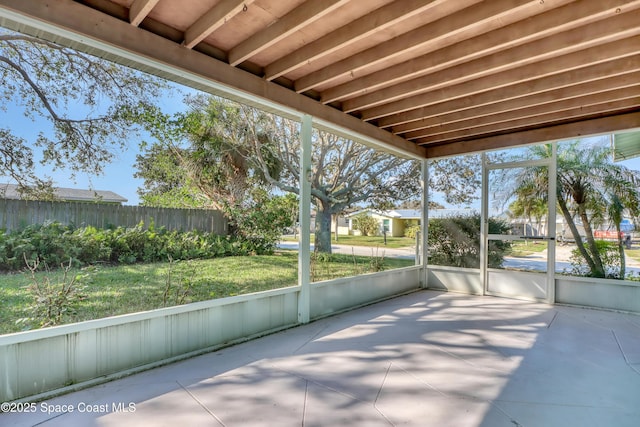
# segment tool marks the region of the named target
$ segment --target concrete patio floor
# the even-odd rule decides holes
[[[0,426],[335,426],[343,425],[394,426],[638,426],[640,421],[640,316],[490,297],[421,291],[373,305],[105,384],[37,403],[33,413],[0,414]]]

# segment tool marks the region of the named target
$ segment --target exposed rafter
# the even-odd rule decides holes
[[[416,143],[423,145],[434,143],[442,143],[468,139],[481,135],[502,133],[506,130],[516,128],[537,128],[542,124],[555,123],[559,123],[598,116],[604,116],[609,115],[611,111],[630,110],[640,107],[640,97],[635,96],[631,98],[609,101],[593,104],[577,105],[556,111],[550,110],[542,114],[526,117],[513,117],[508,120],[495,123],[487,123],[466,128],[460,128],[446,132],[431,134],[426,137],[416,139]]]
[[[439,157],[478,152],[488,150],[535,143],[554,141],[572,136],[576,138],[596,134],[611,133],[623,129],[637,128],[640,124],[640,112],[632,112],[608,117],[589,119],[572,123],[552,125],[530,130],[519,130],[509,133],[464,141],[453,144],[447,144],[427,146],[427,157]]]
[[[343,110],[347,112],[361,110],[383,104],[388,105],[394,101],[447,86],[484,77],[482,87],[503,86],[521,80],[526,80],[547,74],[566,71],[598,61],[604,54],[597,49],[607,49],[611,44],[628,37],[640,34],[640,11],[635,11],[621,16],[612,23],[603,21],[568,31],[559,35],[551,36],[446,69],[348,100],[343,103]],[[583,51],[588,47],[602,45],[587,52],[577,54],[573,52]],[[588,56],[593,52],[594,57]]]
[[[574,70],[593,64],[597,64],[615,58],[621,58],[640,53],[640,36],[635,36],[620,42],[613,42],[568,54],[559,59],[557,57],[511,69],[497,75],[493,74],[455,85],[439,87],[430,92],[430,96],[424,96],[420,94],[413,95],[362,111],[362,115],[365,121],[412,110],[419,107],[455,98],[467,96],[493,89],[513,85],[519,83],[525,83],[522,89],[526,91],[532,91],[538,81],[545,76],[555,76],[558,81],[566,80],[567,84],[580,81],[587,75]],[[544,83],[554,81],[544,79]],[[557,83],[552,87],[558,87]],[[572,76],[570,80],[566,78]]]
[[[254,0],[223,0],[211,9],[204,15],[197,20],[194,24],[189,27],[185,33],[184,44],[187,48],[192,48],[236,15],[247,9]]]
[[[605,87],[616,87],[622,76],[628,73],[640,70],[640,57],[635,55],[601,63],[596,65],[575,69],[571,71],[502,87],[492,90],[478,92],[474,95],[464,96],[469,92],[465,89],[469,83],[451,87],[447,90],[436,91],[428,104],[420,108],[380,119],[377,124],[382,127],[387,127],[424,119],[454,111],[464,110],[469,108],[483,106],[537,94],[549,93],[551,100],[563,96],[558,93],[567,88],[582,83],[603,80]],[[626,52],[627,45],[622,45],[621,49]],[[638,51],[638,45],[633,50]],[[580,90],[585,90],[584,86]]]
[[[388,86],[461,64],[514,47],[595,22],[605,18],[611,14],[611,7],[619,2],[615,0],[588,2],[578,9],[569,4],[503,27],[482,36],[469,39],[433,52],[341,84],[322,92],[322,102],[329,103],[364,94]]]
[[[313,115],[316,126],[412,156],[445,156],[472,151],[640,127],[640,38],[640,0],[241,0],[204,0],[192,3],[176,0],[0,0],[0,21],[10,28],[26,31],[204,90],[297,118],[304,114]]]
[[[428,13],[431,8],[438,5],[440,1],[428,0],[406,0],[399,3],[392,3],[382,7],[330,33],[319,39],[312,42],[284,57],[268,65],[265,69],[265,76],[266,80],[272,80],[305,64],[331,54],[347,45],[352,44],[421,13]]]
[[[130,8],[129,15],[129,20],[131,25],[138,26],[155,6],[160,0],[134,0],[134,1]]]
[[[229,53],[229,63],[234,66],[241,63],[257,53],[273,45],[288,36],[300,30],[303,26],[316,21],[329,14],[349,1],[347,0],[315,0],[303,4],[260,32],[255,34],[232,49]]]
[[[549,91],[501,102],[479,106],[468,109],[435,116],[397,126],[392,129],[394,133],[401,134],[404,138],[412,140],[457,129],[468,128],[475,126],[509,121],[523,117],[530,117],[556,111],[560,111],[580,106],[586,106],[604,102],[625,99],[638,96],[640,77],[640,72],[635,72],[614,78],[595,81],[571,86],[559,91]]]
[[[448,7],[447,14],[432,22],[417,29],[398,36],[380,45],[373,47],[308,75],[295,81],[295,91],[302,92],[317,87],[340,77],[347,76],[354,78],[362,73],[367,74],[367,69],[382,62],[388,62],[412,52],[419,55],[445,47],[465,39],[481,34],[497,27],[502,20],[507,20],[511,22],[519,17],[526,17],[533,13],[531,9],[542,11],[549,7],[544,4],[531,5],[534,2],[523,0],[499,0],[481,3],[465,8],[470,3],[477,2],[466,0],[460,0],[442,5]]]

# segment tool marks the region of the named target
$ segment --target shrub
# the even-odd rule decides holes
[[[85,271],[76,275],[70,274],[72,262],[62,266],[64,275],[61,279],[56,279],[50,272],[48,266],[44,264],[47,275],[37,276],[36,272],[40,269],[41,262],[39,258],[31,262],[25,256],[24,260],[29,271],[31,283],[26,287],[33,301],[26,307],[26,317],[18,320],[17,323],[24,324],[25,328],[54,326],[62,323],[66,319],[74,315],[79,303],[86,297],[84,293],[85,287],[84,282],[88,279],[90,272]]]
[[[446,218],[434,218],[429,221],[428,243],[429,247],[429,264],[474,268],[480,268],[480,215],[470,215],[468,216],[454,216]],[[510,248],[509,242],[497,241],[490,241],[488,256],[488,266],[498,268],[502,266],[504,255]],[[489,219],[489,234],[506,234],[510,227],[506,222]]]
[[[606,278],[621,279],[620,274],[621,260],[617,242],[613,242],[601,240],[596,240],[595,243],[604,267]],[[570,275],[591,277],[592,273],[584,258],[578,249],[576,248],[571,251],[570,261],[571,267]],[[590,248],[586,244],[585,248],[590,254]]]
[[[182,232],[169,231],[164,228],[157,229],[152,225],[146,230],[143,223],[131,228],[120,227],[104,230],[91,227],[75,228],[55,223],[30,226],[21,231],[9,233],[0,233],[0,270],[15,271],[25,268],[25,260],[32,263],[37,261],[52,267],[64,263],[76,267],[98,263],[125,264],[164,261],[169,257],[175,260],[183,260],[266,253],[273,250],[275,243],[273,235],[264,238],[258,234],[243,236],[220,236],[210,233],[195,231]]]
[[[245,205],[226,206],[225,210],[234,236],[241,238],[237,248],[244,254],[271,254],[275,249],[279,240],[285,229],[290,228],[294,223],[295,213],[297,213],[297,197],[291,193],[284,196],[271,196],[262,189],[255,189],[251,194],[251,202]]]
[[[361,213],[353,217],[353,228],[361,232],[362,236],[376,235],[379,228],[379,224],[377,220],[371,216],[370,216],[365,213]]]
[[[411,225],[406,227],[404,232],[404,236],[408,238],[415,239],[416,235],[421,231],[421,226],[419,225]]]

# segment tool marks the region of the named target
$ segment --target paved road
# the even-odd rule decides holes
[[[381,247],[375,248],[369,247],[332,244],[332,252],[342,254],[353,254],[361,256],[382,256],[382,253],[387,258],[415,259],[415,248],[405,248],[397,249]],[[546,271],[547,267],[546,253],[540,253],[524,257],[505,257],[504,267],[511,269],[518,269],[532,271]],[[571,263],[562,259],[568,259],[565,248],[557,248],[558,258],[556,261],[556,272],[567,272],[571,270]],[[632,273],[636,275],[640,275],[640,263],[634,262],[628,262],[627,267],[627,273]],[[278,246],[283,249],[298,250],[298,242],[286,241],[281,241]],[[311,250],[313,250],[313,244],[311,244]]]
[[[531,271],[547,271],[547,261],[546,256],[533,255],[526,257],[505,257],[504,267],[512,269],[519,269]],[[570,271],[572,267],[570,262],[557,259],[555,265],[556,272],[561,273]],[[636,275],[640,274],[640,267],[636,263],[632,263],[626,266],[626,272]]]
[[[382,246],[378,247],[369,247],[333,244],[332,245],[332,252],[340,254],[352,254],[362,256],[382,256],[383,254],[387,258],[415,259],[415,249],[411,248],[395,249]],[[298,242],[286,241],[280,241],[278,247],[283,249],[298,250]],[[312,242],[311,246],[311,250],[313,250],[314,246]]]

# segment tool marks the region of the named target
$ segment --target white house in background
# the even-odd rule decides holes
[[[87,202],[117,204],[123,204],[129,200],[111,191],[99,190],[90,190],[56,187],[53,190],[56,198],[61,201]],[[0,199],[10,199],[21,200],[22,198],[20,194],[17,190],[19,186],[12,184],[0,184]]]
[[[363,213],[376,219],[379,223],[378,234],[382,234],[386,228],[387,235],[394,237],[403,237],[406,228],[415,225],[419,225],[422,213],[422,211],[417,209],[399,209],[384,211],[378,211],[371,209],[363,209],[344,216],[348,221],[348,233],[354,235],[360,235],[359,231],[354,229],[353,224],[353,218],[358,215]],[[431,209],[429,212],[429,218],[442,218],[458,216],[466,216],[476,214],[479,212],[473,209]]]

